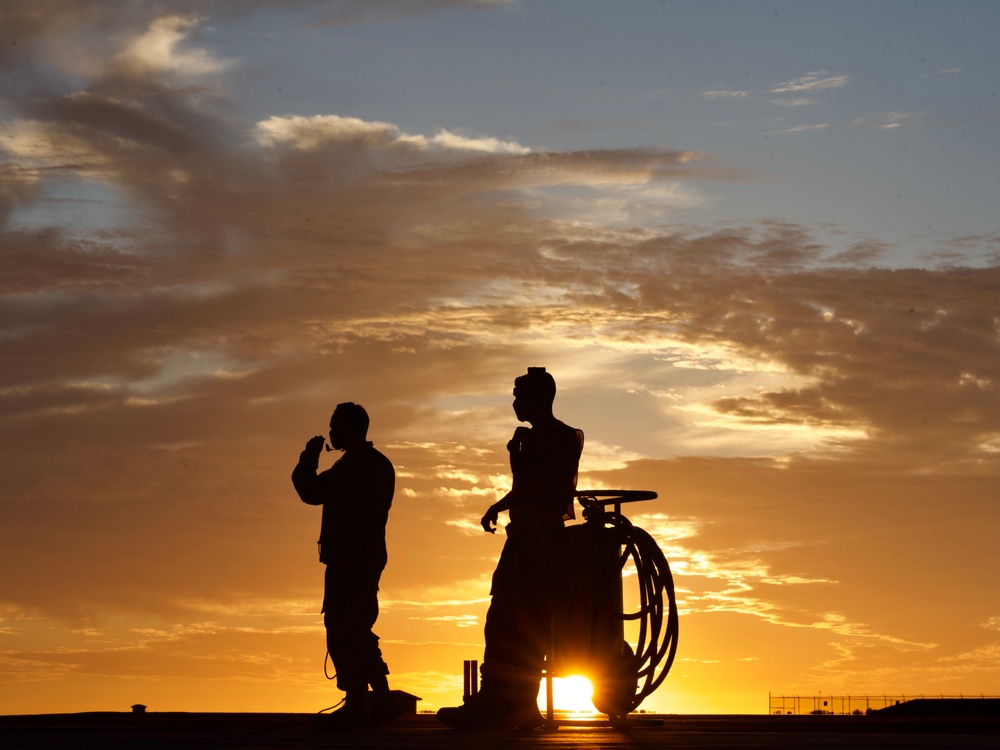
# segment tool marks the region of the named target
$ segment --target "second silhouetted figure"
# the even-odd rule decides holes
[[[513,481],[510,493],[489,508],[481,520],[484,530],[494,534],[499,512],[508,511],[507,538],[492,579],[491,602],[485,623],[485,646],[481,676],[481,689],[461,706],[440,709],[438,716],[443,723],[460,728],[501,728],[538,726],[542,721],[536,702],[545,658],[551,643],[552,606],[558,592],[563,564],[559,550],[565,518],[571,513],[583,435],[554,417],[552,407],[556,392],[555,380],[542,368],[528,368],[528,373],[515,379],[513,408],[517,419],[532,426],[517,428],[508,444]]]

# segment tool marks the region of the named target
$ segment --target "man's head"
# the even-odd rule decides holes
[[[542,367],[529,367],[527,374],[515,379],[513,392],[514,398],[513,408],[519,421],[533,422],[540,417],[551,416],[552,406],[556,393],[556,385],[553,377]]]
[[[338,404],[330,420],[330,445],[337,450],[343,450],[355,443],[365,441],[369,424],[369,418],[366,411],[361,405],[351,402]]]

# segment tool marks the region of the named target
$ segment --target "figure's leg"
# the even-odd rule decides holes
[[[538,622],[545,619],[545,614],[538,612],[530,580],[544,571],[538,571],[536,555],[532,554],[532,540],[513,541],[508,539],[493,577],[492,598],[484,627],[485,650],[481,669],[482,683],[480,691],[462,706],[439,710],[438,717],[444,723],[461,728],[522,727],[536,726],[543,723],[536,701],[547,642],[542,644],[537,636]]]
[[[367,574],[361,574],[340,582],[340,597],[344,605],[337,620],[338,684],[349,696],[356,691],[366,698],[369,684],[372,689],[369,722],[375,724],[385,723],[400,716],[401,712],[390,693],[387,677],[389,670],[383,658],[379,645],[379,637],[371,630],[378,618],[378,585],[381,571]]]
[[[326,574],[324,603],[323,609],[327,648],[336,673],[337,687],[345,693],[344,705],[330,716],[330,725],[339,728],[357,728],[368,724],[368,716],[366,701],[368,686],[362,653],[357,645],[364,630],[358,627],[359,609],[355,586],[343,574],[328,567]],[[367,617],[367,612],[361,612],[360,617]]]
[[[402,713],[395,701],[391,696],[387,677],[389,669],[383,658],[379,645],[379,638],[372,630],[378,615],[378,578],[368,582],[364,591],[360,592],[358,610],[361,615],[357,623],[356,642],[358,646],[359,667],[366,681],[366,689],[369,684],[372,690],[372,701],[369,717],[372,724],[383,724],[398,718]]]

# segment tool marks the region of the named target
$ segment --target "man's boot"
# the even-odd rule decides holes
[[[484,689],[474,695],[467,696],[462,705],[453,707],[445,707],[438,710],[437,715],[438,720],[451,727],[459,729],[494,729],[503,728],[505,712],[497,697],[491,691]]]
[[[403,714],[391,694],[385,675],[373,679],[371,683],[372,691],[370,698],[371,702],[369,714],[369,721],[371,725],[381,725],[394,720]]]
[[[351,690],[347,691],[343,706],[327,716],[322,726],[332,729],[356,729],[368,726],[369,720],[366,705],[366,699],[367,685],[365,690]]]
[[[463,706],[440,708],[436,715],[442,723],[457,729],[525,729],[541,726],[544,722],[533,697],[529,698],[501,688],[484,688],[475,695],[467,697]]]

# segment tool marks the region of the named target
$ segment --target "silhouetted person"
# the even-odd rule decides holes
[[[492,579],[491,600],[484,631],[485,648],[481,673],[481,689],[461,706],[441,709],[437,715],[443,723],[462,728],[536,727],[542,720],[536,704],[544,658],[551,644],[552,603],[559,591],[561,570],[560,541],[567,511],[572,508],[583,434],[553,417],[552,406],[556,390],[554,378],[542,368],[529,368],[527,374],[515,379],[513,408],[518,420],[530,424],[531,428],[517,427],[508,445],[513,481],[511,492],[489,508],[481,520],[484,530],[494,534],[499,512],[508,511],[507,538]]]
[[[327,648],[336,671],[338,688],[346,693],[344,706],[330,715],[331,724],[337,727],[352,728],[387,722],[401,714],[390,695],[386,676],[389,672],[372,629],[378,617],[378,586],[387,558],[385,527],[394,492],[394,470],[390,461],[367,440],[369,417],[362,406],[350,402],[337,405],[330,421],[329,444],[344,455],[330,468],[317,475],[319,458],[324,446],[324,436],[315,436],[308,441],[292,474],[293,485],[304,503],[323,506],[319,551],[319,561],[326,564],[323,609]],[[365,707],[369,684],[374,692],[371,712]]]

